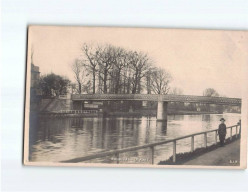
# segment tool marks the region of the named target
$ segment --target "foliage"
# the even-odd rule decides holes
[[[217,97],[221,96],[219,94],[215,89],[211,88],[208,88],[203,91],[203,96],[213,97]],[[216,106],[215,110],[220,113],[223,113],[224,109],[224,106],[222,105],[216,105]],[[210,105],[206,105],[206,110],[208,111],[212,110],[210,108]]]
[[[40,78],[40,80],[39,84],[42,91],[42,95],[46,97],[52,97],[60,95],[63,95],[67,93],[70,82],[68,79],[52,73],[51,74],[45,75]]]
[[[203,95],[203,96],[214,97],[219,97],[220,95],[219,94],[215,89],[211,88],[208,88],[204,90]]]

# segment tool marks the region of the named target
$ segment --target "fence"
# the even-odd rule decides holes
[[[97,110],[61,110],[57,113],[75,114],[85,114],[96,113],[100,112]]]
[[[64,161],[61,162],[72,163],[80,162],[90,160],[103,157],[115,155],[115,156],[117,160],[117,164],[119,164],[119,154],[127,152],[134,151],[142,149],[149,148],[151,149],[151,156],[152,162],[150,163],[154,164],[154,155],[155,147],[159,145],[167,144],[172,142],[173,144],[173,162],[175,163],[176,161],[177,141],[180,140],[191,137],[191,151],[192,153],[195,149],[194,144],[194,137],[198,135],[204,135],[204,147],[207,148],[207,134],[210,133],[215,132],[215,144],[217,144],[217,137],[218,129],[213,129],[215,130],[210,130],[203,132],[196,133],[176,138],[164,141],[137,146],[120,149],[116,150],[99,153],[73,159]],[[233,132],[234,127],[235,129],[236,139],[239,135],[240,137],[241,129],[241,124],[239,123],[235,125],[227,127],[227,130],[230,129],[230,140],[232,140]]]
[[[59,95],[59,99],[67,99],[67,95]]]

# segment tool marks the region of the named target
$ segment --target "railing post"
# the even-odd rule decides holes
[[[236,138],[238,138],[238,126],[236,126]]]
[[[191,152],[195,151],[194,150],[194,136],[192,136],[191,139]]]
[[[115,155],[117,160],[117,164],[119,164],[119,153],[116,153]]]
[[[232,140],[232,126],[230,129],[230,140]]]
[[[215,144],[217,144],[217,129],[215,132]]]
[[[175,164],[176,160],[176,140],[174,140],[173,143],[173,161]]]
[[[206,149],[207,145],[207,133],[204,133],[204,146]]]
[[[154,164],[154,146],[149,147],[151,148],[151,152],[152,164]]]

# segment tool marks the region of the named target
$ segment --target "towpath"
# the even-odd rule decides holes
[[[240,141],[239,139],[237,140],[224,146],[225,147],[220,147],[217,149],[206,153],[193,159],[188,161],[183,164],[185,165],[197,165],[216,166],[239,166],[240,164],[240,160],[239,162],[240,156]]]

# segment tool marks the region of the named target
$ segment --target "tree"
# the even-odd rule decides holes
[[[123,73],[122,73],[124,68],[129,66],[129,59],[128,54],[123,48],[117,47],[119,48],[115,48],[114,55],[114,65],[110,74],[111,76],[114,92],[116,95],[119,92],[121,92],[121,88],[123,84],[121,83],[122,77],[124,77]]]
[[[214,97],[219,97],[219,93],[214,89],[212,88],[208,88],[203,91],[203,96]]]
[[[95,94],[96,90],[96,83],[97,69],[98,64],[97,59],[97,55],[96,57],[97,52],[92,46],[85,44],[83,44],[82,51],[86,60],[83,61],[83,63],[89,73],[92,74],[92,93]]]
[[[147,94],[151,94],[152,93],[151,80],[152,75],[155,70],[153,66],[151,65],[150,65],[147,70],[145,77],[146,86],[146,90]]]
[[[212,97],[219,97],[219,93],[214,89],[212,88],[208,88],[203,91],[203,96]],[[208,104],[207,103],[206,108],[207,111],[211,111],[210,108],[210,104]],[[221,107],[220,109],[222,109],[223,106],[218,106]]]
[[[156,68],[152,71],[151,76],[151,81],[150,83],[152,92],[156,94],[168,94],[169,90],[170,89],[169,84],[172,78],[170,74],[170,73],[165,70],[161,68]]]
[[[89,74],[86,70],[86,68],[80,59],[75,59],[71,67],[73,71],[75,80],[76,80],[77,84],[77,90],[78,94],[80,94],[84,91],[87,91],[85,92],[90,93],[90,89],[89,88],[91,85],[91,81],[89,79]],[[86,85],[88,86],[85,86]]]
[[[148,55],[144,53],[140,52],[139,53],[135,51],[136,52],[131,52],[129,53],[130,57],[130,65],[131,75],[132,94],[139,93],[141,92],[141,80],[144,76],[145,77],[147,71],[150,63]]]
[[[60,95],[64,95],[67,94],[70,82],[71,81],[66,78],[52,73],[41,77],[40,82],[40,84],[39,84],[42,91],[43,96],[47,97],[51,97]]]
[[[128,50],[123,48],[114,46],[109,44],[94,46],[84,43],[81,49],[83,53],[83,59],[76,59],[72,67],[74,74],[75,79],[78,84],[78,93],[84,91],[88,93],[96,93],[97,90],[99,94],[100,93],[114,93],[116,94],[121,93],[134,94],[141,93],[145,86],[147,93],[158,93],[158,92],[154,87],[153,91],[151,82],[157,82],[154,75],[157,69],[153,64],[152,60],[146,53]],[[156,76],[163,80],[159,89],[160,93],[168,93],[168,85],[169,81],[168,78],[161,78],[162,76],[169,77],[169,75],[163,75],[166,73],[162,71],[164,73],[160,76],[158,71]],[[154,77],[152,81],[151,79],[152,75]]]
[[[111,45],[106,45],[102,47],[100,46],[98,46],[96,53],[96,57],[99,67],[99,81],[100,79],[103,83],[103,93],[107,93],[108,91],[107,80],[108,82],[110,70],[113,66],[114,62],[114,55],[115,47],[114,47]]]
[[[133,73],[131,67],[131,52],[129,51],[125,51],[125,57],[126,65],[123,67],[122,72],[121,74],[123,79],[122,78],[123,93],[128,94],[130,94],[132,89],[131,84],[133,77]]]
[[[177,95],[183,95],[183,90],[180,88],[174,87],[170,92],[170,94]]]
[[[172,102],[168,105],[172,106],[170,107],[176,110],[184,110],[185,108],[184,102]],[[183,90],[180,88],[175,87],[173,88],[169,91],[170,94],[175,95],[183,95]]]
[[[75,59],[74,62],[71,67],[73,71],[75,80],[76,80],[78,88],[77,89],[78,93],[81,94],[82,90],[82,74],[81,76],[82,72],[82,65],[79,59]]]

